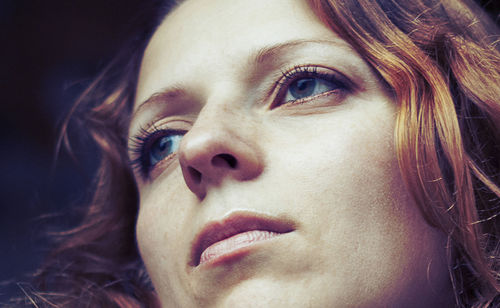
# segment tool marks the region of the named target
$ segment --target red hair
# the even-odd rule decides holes
[[[399,109],[394,135],[400,168],[407,186],[428,222],[449,235],[449,267],[458,306],[486,307],[500,303],[500,250],[499,246],[500,184],[500,52],[495,43],[499,29],[481,16],[479,10],[469,3],[461,0],[308,0],[312,9],[323,22],[355,48],[380,76],[394,96]],[[137,192],[126,154],[127,128],[133,102],[140,61],[149,37],[161,18],[141,32],[134,49],[124,51],[125,63],[118,58],[89,88],[78,100],[69,118],[81,123],[100,149],[100,166],[96,175],[93,197],[80,226],[60,234],[61,241],[36,276],[34,289],[24,301],[46,307],[149,307],[158,305],[135,244],[134,224],[137,213]],[[64,128],[63,140],[70,141]]]
[[[383,79],[394,94],[399,110],[395,132],[395,141],[400,169],[407,186],[428,222],[449,235],[450,247],[449,252],[450,272],[458,306],[487,305],[500,293],[499,268],[499,223],[500,171],[499,164],[500,142],[500,54],[494,38],[486,29],[485,24],[491,29],[498,29],[472,12],[478,9],[465,1],[429,1],[361,0],[351,1],[309,0],[310,5],[319,18],[334,31],[353,46]]]

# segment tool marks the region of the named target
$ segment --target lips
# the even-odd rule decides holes
[[[235,255],[244,248],[250,246],[254,243],[271,239],[280,235],[294,230],[293,224],[290,221],[262,215],[238,214],[229,217],[223,220],[209,223],[204,227],[195,239],[192,249],[190,265],[195,266],[233,255]]]

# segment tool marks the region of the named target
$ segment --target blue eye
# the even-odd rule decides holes
[[[180,142],[183,136],[184,135],[177,133],[166,135],[159,138],[152,143],[149,149],[149,165],[150,167],[154,166],[158,163],[165,158],[178,150]]]
[[[141,128],[139,133],[131,138],[131,143],[129,146],[130,160],[131,166],[139,172],[144,179],[148,179],[151,172],[157,164],[165,160],[179,149],[180,143],[186,131],[185,130],[165,129],[158,129],[153,124],[152,129],[148,130]]]
[[[334,82],[319,78],[308,77],[306,78],[301,78],[294,81],[290,84],[285,95],[284,102],[289,102],[294,101],[313,96],[327,92],[335,90],[341,87],[340,85]]]

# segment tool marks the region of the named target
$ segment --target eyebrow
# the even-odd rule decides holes
[[[324,44],[331,45],[344,48],[348,46],[345,42],[339,39],[337,40],[328,39],[330,40],[320,39],[298,39],[263,47],[259,49],[255,52],[253,58],[251,55],[250,59],[254,59],[252,61],[257,64],[265,62],[270,59],[276,58],[279,55],[284,53],[290,49],[294,49],[303,45],[316,44]]]
[[[179,97],[183,96],[186,94],[182,87],[177,85],[173,85],[175,86],[168,87],[158,92],[153,93],[150,97],[143,101],[133,113],[131,119],[135,118],[137,114],[141,112],[141,110],[145,108],[149,105],[155,105],[156,103],[163,102],[167,100],[174,100]]]
[[[258,49],[250,55],[249,59],[250,59],[249,63],[261,64],[273,59],[286,52],[291,49],[294,49],[303,45],[316,44],[326,44],[344,48],[349,47],[343,40],[337,39],[339,40],[311,39],[298,39],[275,44],[263,47]],[[143,109],[149,105],[168,100],[173,100],[186,94],[182,86],[180,85],[173,85],[175,86],[168,87],[160,91],[153,94],[139,105],[137,109],[133,112],[132,117],[133,119]]]

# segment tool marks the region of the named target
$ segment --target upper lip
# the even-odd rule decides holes
[[[289,219],[281,219],[265,215],[260,215],[253,213],[240,213],[231,215],[223,220],[210,222],[205,225],[195,238],[191,250],[191,258],[190,265],[195,266],[199,265],[202,252],[212,244],[240,233],[255,230],[269,231],[279,233],[286,233],[295,230],[294,225]]]

